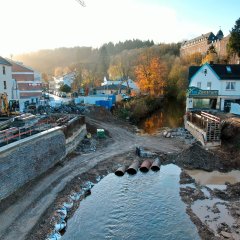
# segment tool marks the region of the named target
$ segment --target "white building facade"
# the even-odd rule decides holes
[[[19,100],[19,94],[18,90],[17,83],[12,77],[12,64],[4,58],[0,57],[0,94],[2,94],[6,93],[8,97],[8,100]]]
[[[189,85],[186,104],[186,110],[197,109],[215,109],[223,111],[226,110],[230,102],[240,103],[240,65],[234,64],[236,65],[216,64],[209,64],[207,63],[201,66],[193,66],[189,68]]]

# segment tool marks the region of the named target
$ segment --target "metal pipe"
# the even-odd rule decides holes
[[[131,164],[127,170],[127,173],[133,175],[137,173],[138,169],[140,164],[138,160],[134,160],[132,164]]]
[[[115,172],[115,175],[118,176],[123,176],[125,174],[126,168],[125,166],[123,166],[119,167]]]
[[[153,171],[159,171],[160,169],[161,162],[159,158],[156,158],[152,164],[151,169]]]
[[[145,162],[144,160],[140,167],[140,171],[143,172],[148,172],[151,166],[151,162],[149,160],[145,160]]]

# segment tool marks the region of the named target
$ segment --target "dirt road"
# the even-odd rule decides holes
[[[154,151],[166,153],[172,153],[180,151],[184,148],[186,148],[186,144],[178,139],[169,139],[159,136],[139,136],[115,124],[108,122],[106,123],[88,119],[91,124],[108,130],[110,137],[110,142],[107,146],[90,153],[84,155],[76,156],[69,161],[64,162],[64,166],[59,166],[48,174],[37,181],[22,192],[15,202],[5,209],[0,214],[0,239],[7,240],[17,239],[19,240],[26,239],[27,234],[29,233],[49,207],[55,200],[58,195],[71,180],[82,173],[86,172],[93,168],[100,162],[113,157],[119,154],[127,153],[134,150],[138,145],[143,146]]]

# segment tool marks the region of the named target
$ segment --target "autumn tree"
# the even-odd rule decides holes
[[[167,67],[166,65],[159,57],[155,56],[151,56],[151,55],[147,53],[140,56],[139,63],[136,67],[135,72],[136,77],[138,85],[141,90],[142,91],[147,93],[153,96],[159,96],[164,94],[165,89],[166,85],[167,71]]]
[[[50,78],[48,74],[46,73],[42,73],[41,76],[42,80],[46,83],[49,83]]]
[[[199,52],[194,53],[189,55],[183,56],[182,55],[181,60],[183,65],[189,65],[187,66],[194,65],[200,66],[202,62],[202,54]]]
[[[176,58],[172,65],[172,67],[168,76],[167,87],[168,96],[175,97],[179,100],[185,100],[185,93],[188,86],[188,70],[189,66],[183,64],[180,58]]]
[[[63,74],[63,68],[61,67],[56,67],[54,70],[54,76],[57,76],[55,77],[60,76]]]
[[[76,75],[71,85],[72,92],[75,92],[80,93],[80,89],[82,88],[83,84],[83,79],[82,68],[78,68],[76,72]]]
[[[234,27],[232,28],[231,35],[229,39],[229,41],[227,47],[228,54],[231,56],[238,55],[236,56],[240,57],[240,17],[236,22]]]
[[[209,62],[217,63],[219,61],[217,53],[215,48],[212,44],[208,49],[206,55],[202,60],[202,64],[207,63],[205,62],[211,63]]]
[[[127,81],[129,78],[134,79],[134,67],[136,64],[136,60],[139,53],[139,51],[138,49],[134,49],[134,50],[124,51],[112,58],[109,69],[108,68],[109,77],[114,80],[117,79],[121,79],[123,83],[124,82],[128,82]]]

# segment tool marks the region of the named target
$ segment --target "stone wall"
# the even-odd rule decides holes
[[[51,168],[57,163],[61,161],[67,154],[75,149],[78,144],[84,137],[86,133],[86,126],[84,117],[77,117],[64,126],[54,128],[26,138],[10,144],[0,148],[0,201],[9,196],[25,184],[39,176]]]
[[[46,171],[52,167],[64,157],[66,152],[65,143],[65,137],[60,127],[56,127],[56,128],[37,134],[0,148],[0,200],[8,196],[14,192],[28,182],[32,180]]]

